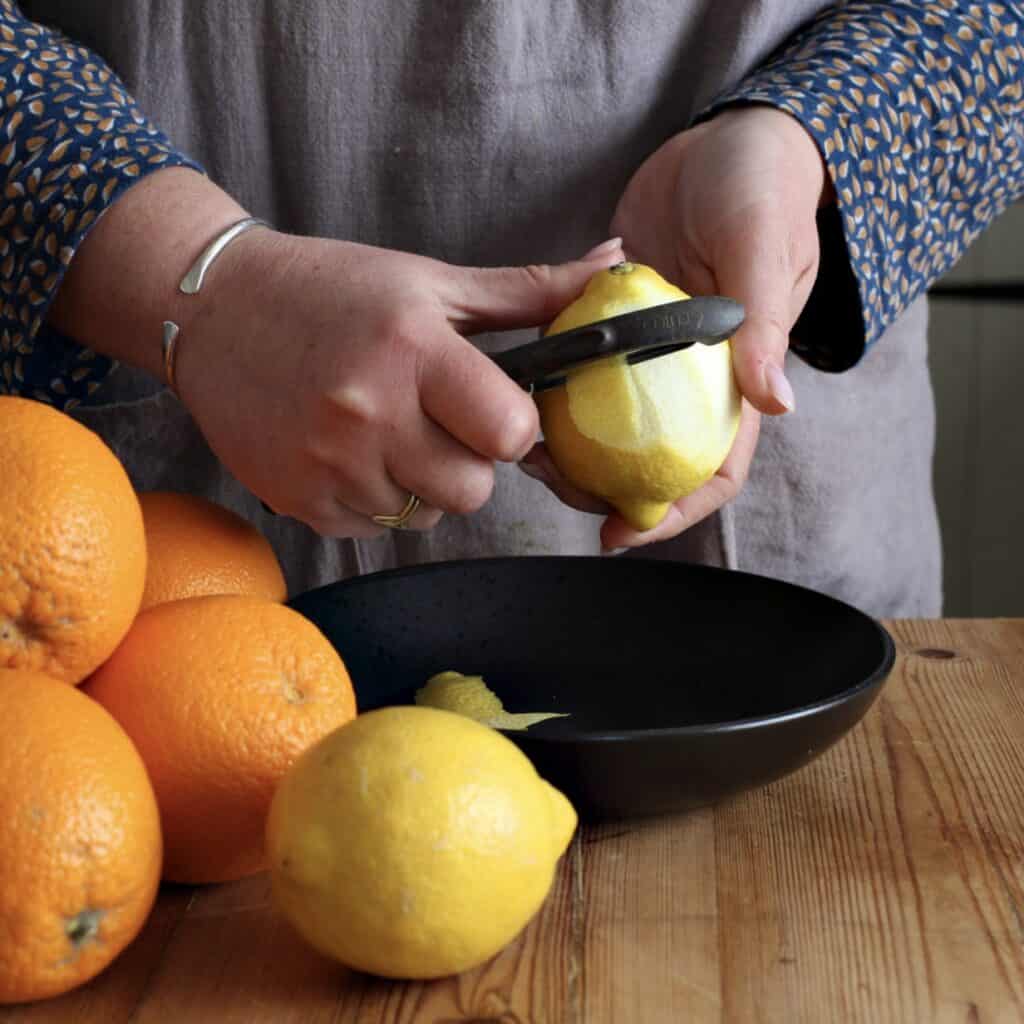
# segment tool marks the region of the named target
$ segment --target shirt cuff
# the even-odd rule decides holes
[[[1024,55],[1019,38],[1024,16],[1014,4],[985,5],[893,0],[889,2],[851,2],[825,11],[766,64],[700,114],[703,121],[730,104],[767,104],[796,117],[818,145],[835,188],[836,206],[820,211],[821,265],[812,294],[793,331],[793,350],[820,369],[845,370],[853,366],[906,307],[955,262],[988,224],[1024,191],[1022,130]]]
[[[8,168],[0,208],[0,392],[22,394],[66,409],[90,398],[116,363],[61,335],[46,323],[47,314],[76,251],[102,216],[129,188],[149,175],[167,167],[188,167],[203,173],[199,165],[174,147],[166,135],[144,118],[113,72],[90,52],[4,6],[0,10],[0,27],[7,44],[0,56],[0,90],[5,130],[0,160]],[[12,65],[20,61],[38,69],[25,76]]]

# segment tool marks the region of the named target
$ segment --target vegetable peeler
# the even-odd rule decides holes
[[[564,384],[567,370],[613,355],[625,355],[628,363],[635,364],[687,348],[697,343],[716,344],[731,337],[742,324],[745,316],[744,308],[738,301],[722,296],[699,296],[670,302],[623,314],[567,331],[548,335],[536,341],[491,355],[499,367],[523,387],[536,392]]]

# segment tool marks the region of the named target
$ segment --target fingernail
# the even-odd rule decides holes
[[[582,258],[584,261],[598,258],[621,248],[622,242],[622,237],[614,237],[596,246],[586,253]]]
[[[772,396],[789,412],[795,411],[795,396],[791,385],[781,368],[773,363],[765,363],[763,372],[765,386]]]
[[[612,557],[621,555],[630,549],[627,547],[619,547],[615,548],[602,548],[602,554],[606,556]]]

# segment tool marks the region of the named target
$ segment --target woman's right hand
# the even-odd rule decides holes
[[[275,510],[303,521],[323,535],[365,537],[381,533],[373,514],[398,514],[412,492],[424,503],[409,524],[418,530],[432,527],[444,513],[469,514],[485,504],[493,488],[494,461],[517,462],[535,443],[539,427],[533,400],[463,335],[544,324],[579,294],[592,273],[622,258],[617,244],[567,265],[488,269],[465,268],[414,255],[339,241],[298,237],[259,228],[239,237],[214,263],[180,339],[175,375],[179,392],[217,456],[240,481]]]

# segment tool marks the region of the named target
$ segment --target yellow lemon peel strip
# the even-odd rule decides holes
[[[489,689],[481,676],[469,676],[453,671],[446,671],[433,675],[423,687],[416,692],[414,700],[416,705],[431,707],[454,712],[497,729],[510,730],[524,730],[545,720],[568,716],[563,713],[507,713],[500,699]]]

